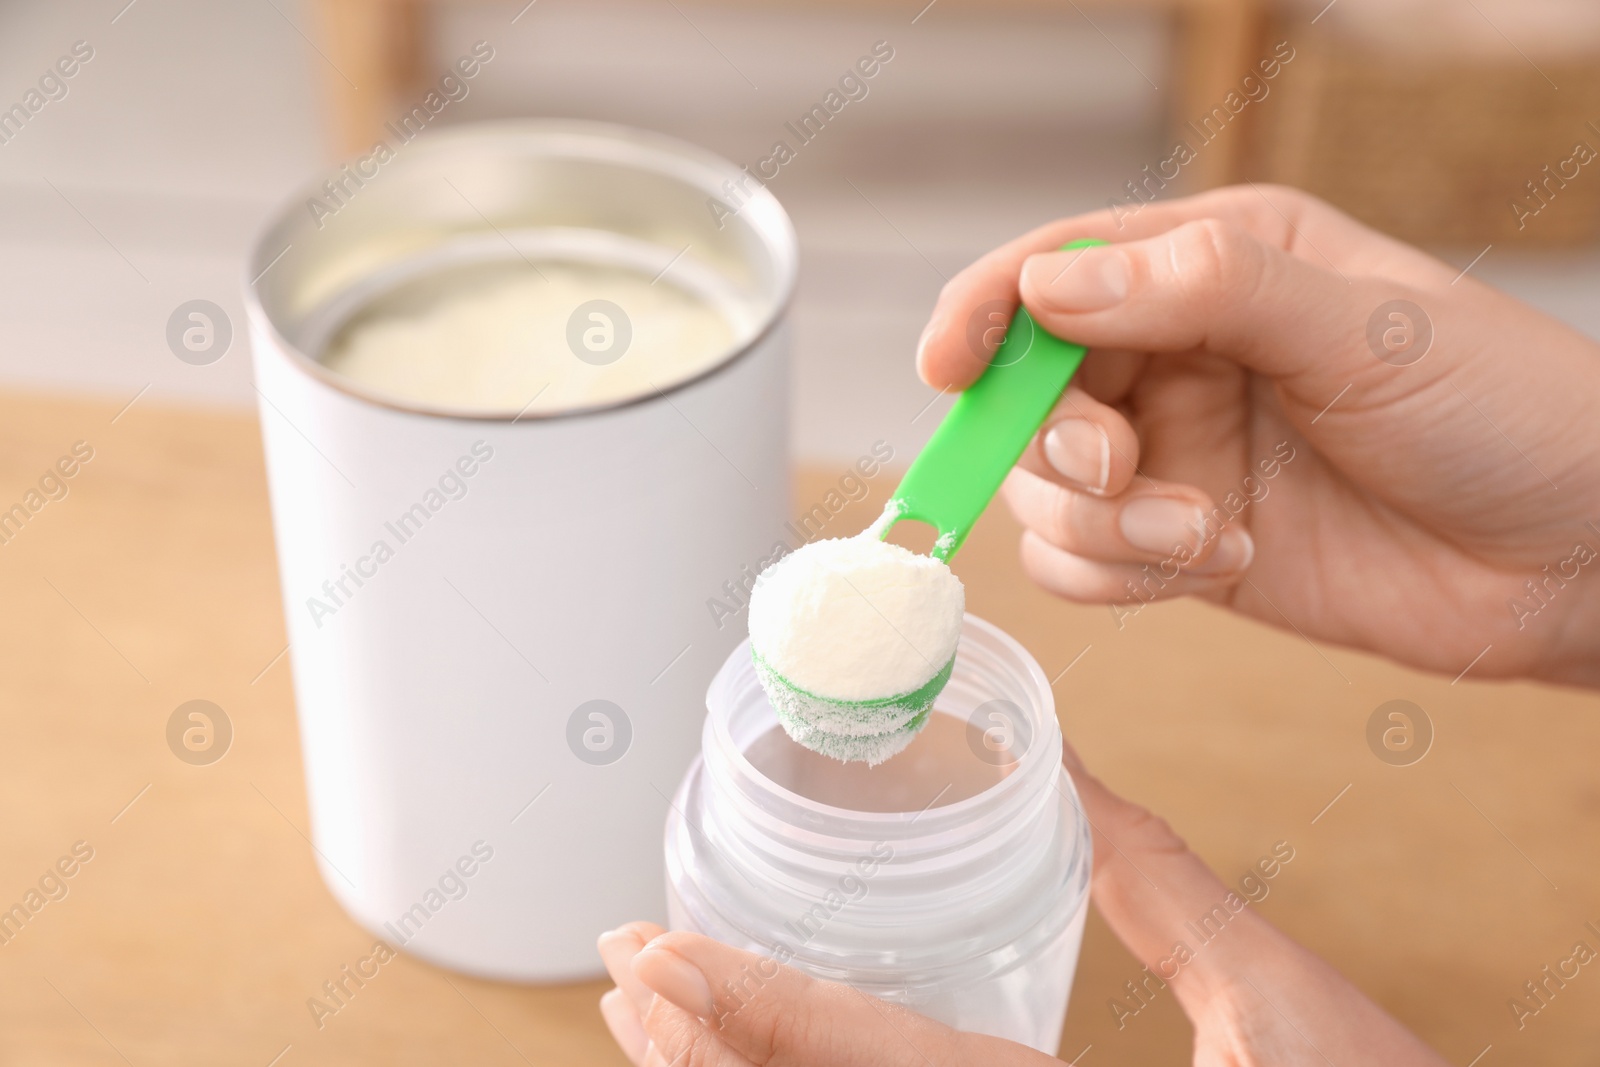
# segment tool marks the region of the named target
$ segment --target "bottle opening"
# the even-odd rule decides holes
[[[987,728],[936,707],[925,726],[902,752],[873,768],[862,762],[843,762],[809,750],[790,739],[781,726],[773,725],[745,749],[744,756],[758,772],[779,786],[812,801],[837,808],[871,813],[916,812],[942,807],[975,797],[1001,782],[1017,764],[1003,740],[996,748],[996,737]]]
[[[892,832],[900,840],[951,832],[965,836],[989,834],[988,819],[1003,822],[1008,811],[1029,805],[1038,790],[1049,790],[1059,770],[1060,741],[1048,682],[1024,650],[995,627],[967,615],[952,674],[923,727],[903,751],[874,766],[838,760],[809,750],[788,737],[760,685],[746,643],[732,654],[710,689],[704,747],[710,779],[742,798],[757,798],[782,820],[849,839]],[[738,801],[728,812],[734,818],[746,801]]]

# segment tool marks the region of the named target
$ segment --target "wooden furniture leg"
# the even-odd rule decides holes
[[[370,149],[385,120],[391,118],[404,93],[418,83],[424,44],[424,0],[315,0],[331,115],[330,134],[332,145],[340,157]]]
[[[1176,67],[1177,91],[1171,96],[1172,124],[1176,136],[1197,149],[1197,157],[1185,170],[1189,190],[1196,191],[1240,180],[1250,109],[1240,116],[1245,121],[1229,123],[1216,138],[1201,147],[1198,136],[1186,123],[1199,121],[1222,104],[1229,91],[1238,91],[1242,78],[1253,72],[1265,22],[1265,13],[1259,0],[1217,0],[1183,5],[1177,12]]]

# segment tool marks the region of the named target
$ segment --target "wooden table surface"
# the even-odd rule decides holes
[[[0,909],[22,902],[42,883],[52,896],[0,948],[0,1063],[201,1065],[621,1063],[595,1008],[604,983],[534,988],[467,979],[402,956],[319,1029],[305,1002],[373,942],[335,904],[313,868],[257,427],[250,417],[104,402],[0,394],[0,511],[10,507],[81,440],[94,454],[0,551],[0,798]],[[1600,699],[1569,691],[1426,677],[1187,603],[1150,607],[1119,630],[1108,611],[1061,604],[1026,585],[1015,561],[1013,523],[999,508],[986,518],[959,561],[972,609],[1020,638],[1054,677],[1066,732],[1109,784],[1164,815],[1230,881],[1281,839],[1297,849],[1260,910],[1341,969],[1457,1064],[1503,1065],[1591,1062],[1600,1044],[1600,967],[1586,967],[1519,1031],[1507,1003],[1545,966],[1566,958],[1600,916]],[[1140,968],[1092,916],[1062,1050],[1083,1065],[1186,1063],[1187,1027],[1169,995],[1117,1028],[1107,1003]],[[223,707],[236,730],[228,755],[208,767],[181,763],[166,746],[166,721],[178,704],[198,697]],[[1432,750],[1411,767],[1380,762],[1364,739],[1370,713],[1396,697],[1420,704],[1437,730]],[[804,471],[798,501],[809,507],[844,470]],[[838,529],[862,526],[889,488],[885,474]]]

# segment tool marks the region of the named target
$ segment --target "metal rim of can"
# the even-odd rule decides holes
[[[243,300],[247,319],[265,329],[290,366],[318,383],[366,404],[420,417],[480,422],[537,423],[603,414],[656,402],[729,370],[766,341],[780,327],[792,302],[798,275],[798,239],[787,212],[763,184],[740,208],[740,214],[753,205],[772,220],[768,228],[751,227],[773,257],[776,279],[774,296],[759,327],[704,369],[655,392],[602,403],[545,412],[518,413],[424,406],[372,391],[330,369],[289,340],[261,301],[259,281],[270,267],[276,242],[269,239],[287,225],[309,196],[316,196],[320,190],[313,178],[292,192],[272,214],[247,258]],[[565,119],[513,119],[468,123],[431,133],[426,147],[430,152],[449,151],[452,142],[546,140],[546,154],[636,166],[691,185],[713,198],[722,192],[722,182],[742,178],[745,172],[730,161],[704,148],[671,136],[619,124]]]

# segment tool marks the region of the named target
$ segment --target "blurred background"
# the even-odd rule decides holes
[[[1578,140],[1600,146],[1600,6],[1561,0],[1354,0],[1272,4],[1259,0],[940,1],[908,14],[906,3],[737,3],[418,0],[107,1],[0,6],[0,65],[13,74],[8,105],[78,39],[90,43],[95,57],[0,150],[0,318],[6,330],[0,377],[17,383],[127,398],[149,383],[149,397],[245,408],[253,401],[244,349],[208,367],[173,362],[155,329],[180,302],[206,297],[239,321],[244,251],[271,209],[310,179],[370,145],[479,39],[496,57],[437,122],[539,114],[616,121],[672,133],[752,166],[875,40],[896,50],[880,78],[770,183],[799,228],[804,268],[796,305],[795,445],[800,458],[848,462],[878,435],[883,411],[915,413],[927,402],[908,357],[940,284],[983,251],[1047,219],[1130,200],[1130,180],[1162,197],[1245,179],[1298,184],[1379,227],[1415,242],[1598,335],[1600,182],[1558,176]],[[1204,121],[1280,41],[1294,57],[1226,127]],[[1156,193],[1147,181],[1182,138],[1198,157]]]
[[[479,40],[495,54],[439,124],[512,116],[586,117],[662,130],[751,165],[878,40],[895,58],[768,186],[793,216],[801,244],[792,398],[800,499],[814,500],[890,426],[902,462],[937,423],[910,356],[943,281],[990,247],[1061,215],[1245,181],[1295,184],[1600,338],[1600,11],[1592,0],[722,0],[53,0],[0,0],[0,176],[0,489],[16,500],[71,440],[90,432],[100,455],[46,529],[0,558],[0,636],[13,661],[0,684],[1,899],[18,896],[67,842],[87,833],[105,857],[51,922],[0,948],[0,1060],[19,1063],[620,1062],[593,1007],[603,983],[536,990],[451,978],[409,958],[326,1029],[307,1020],[306,997],[370,945],[319,884],[310,857],[241,298],[247,248],[275,208],[375,140]],[[1063,605],[1026,586],[1014,562],[1015,527],[995,508],[963,554],[1000,578],[972,590],[971,607],[1021,637],[1053,677],[1068,735],[1112,785],[1169,818],[1226,879],[1286,837],[1302,856],[1262,908],[1459,1064],[1590,1063],[1600,1043],[1600,977],[1577,978],[1524,1027],[1508,1003],[1600,919],[1600,862],[1594,857],[1600,700],[1565,691],[1425,677],[1185,603],[1158,606],[1126,634],[1102,610]],[[1062,1056],[1084,1064],[1186,1062],[1187,1027],[1169,996],[1120,1026],[1110,1005],[1140,968],[1092,918]],[[240,741],[214,772],[173,761],[159,732],[176,703],[203,694],[230,709]],[[1373,709],[1395,698],[1426,707],[1439,740],[1428,760],[1394,767],[1363,739]],[[202,298],[226,309],[236,336],[225,358],[201,367],[174,360],[163,331],[175,307]],[[37,109],[25,96],[66,55],[78,66]],[[1145,183],[1181,140],[1199,149],[1162,188]],[[1261,92],[1242,81],[1264,57],[1281,64]],[[840,522],[864,526],[884,488]]]

